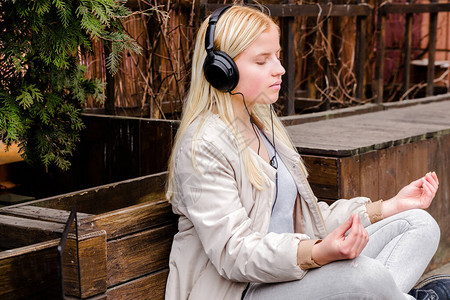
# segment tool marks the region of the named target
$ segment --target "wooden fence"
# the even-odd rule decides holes
[[[434,88],[437,21],[437,15],[450,12],[450,4],[433,2],[428,4],[402,3],[380,3],[368,4],[361,1],[351,4],[335,4],[331,1],[299,5],[290,0],[284,4],[280,4],[276,1],[261,1],[274,18],[279,22],[282,34],[283,64],[286,68],[282,93],[279,102],[283,115],[290,115],[301,112],[326,110],[333,108],[350,106],[370,102],[381,102],[413,97],[412,89],[420,90],[417,86],[411,87],[412,31],[413,15],[430,14],[428,50],[428,62],[427,81],[418,87],[427,85],[426,96],[436,92]],[[134,17],[141,27],[134,28],[141,44],[147,43],[153,30],[155,36],[160,36],[161,41],[144,51],[146,56],[139,60],[131,56],[125,56],[123,71],[115,77],[107,77],[106,80],[111,88],[107,90],[107,99],[116,101],[107,101],[104,108],[111,113],[144,116],[162,117],[180,112],[183,95],[186,91],[191,49],[186,48],[185,41],[191,41],[200,22],[213,10],[222,5],[203,0],[194,2],[182,1],[178,3],[169,17],[170,27],[163,27],[160,22],[150,30],[151,22]],[[403,51],[401,60],[404,71],[402,83],[390,82],[390,86],[399,84],[401,87],[386,91],[387,81],[384,74],[387,68],[385,60],[386,48],[386,19],[395,14],[404,15],[406,19]],[[128,5],[133,9],[143,8],[139,1],[131,1]],[[158,30],[171,33],[163,42]],[[317,43],[313,40],[322,39],[318,46],[307,48],[305,44]],[[341,28],[343,20],[352,20]],[[134,111],[127,111],[127,106],[134,106]],[[404,30],[395,24],[397,32]],[[317,53],[311,58],[310,52]],[[153,79],[152,74],[160,74]],[[397,74],[402,71],[391,70]],[[114,106],[125,108],[117,110]],[[317,34],[310,35],[317,29]]]
[[[390,14],[406,14],[404,53],[404,60],[403,93],[407,94],[410,88],[411,58],[411,52],[412,22],[413,14],[419,14],[430,13],[428,49],[428,63],[426,89],[426,96],[431,96],[434,92],[435,66],[436,45],[437,37],[437,21],[438,13],[446,12],[450,12],[450,3],[437,3],[438,0],[433,0],[428,4],[411,3],[411,0],[404,4],[394,3],[386,3],[378,8],[377,34],[377,52],[375,80],[376,84],[377,103],[383,102],[384,75],[385,37],[385,24],[386,16]]]

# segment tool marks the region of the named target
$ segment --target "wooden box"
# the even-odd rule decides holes
[[[170,206],[164,198],[164,188],[166,173],[159,173],[72,193],[12,206],[0,208],[0,248],[4,250],[0,254],[0,299],[57,299],[61,291],[58,270],[59,265],[57,247],[71,208],[76,205],[78,213],[78,253],[80,269],[78,269],[77,251],[74,230],[70,233],[63,254],[63,267],[64,291],[67,296],[86,298],[95,296],[95,299],[119,299],[142,298],[163,299],[167,274],[168,257],[173,236],[176,232],[176,217],[172,214]],[[81,284],[78,279],[80,272]]]

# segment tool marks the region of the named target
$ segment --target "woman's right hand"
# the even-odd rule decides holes
[[[368,242],[369,238],[366,229],[362,226],[358,215],[352,215],[347,221],[337,228],[326,237],[324,238],[322,242],[315,244],[312,249],[312,258],[317,264],[322,265],[338,260],[351,259],[355,258],[360,255],[360,254]],[[345,234],[350,228],[350,232],[346,237]]]

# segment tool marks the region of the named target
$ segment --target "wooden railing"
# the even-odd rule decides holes
[[[293,34],[298,29],[293,27],[295,17],[316,17],[323,18],[324,33],[326,36],[327,19],[335,17],[356,17],[356,27],[354,65],[356,84],[353,97],[360,100],[365,98],[364,64],[366,60],[366,28],[367,18],[378,10],[376,56],[374,85],[375,102],[379,103],[383,102],[384,80],[383,76],[384,68],[385,42],[385,19],[388,14],[406,14],[406,28],[405,32],[403,94],[410,89],[410,77],[412,14],[430,13],[430,27],[429,32],[427,86],[425,95],[429,96],[433,94],[434,69],[436,48],[437,14],[450,11],[450,3],[438,3],[433,2],[429,4],[416,4],[408,3],[402,4],[384,3],[380,6],[373,8],[360,0],[358,4],[338,5],[331,2],[314,5],[297,5],[293,3],[283,4],[269,4],[265,5],[269,10],[272,17],[281,17],[280,25],[282,34],[283,64],[287,70],[284,79],[286,86],[283,96],[283,115],[294,115],[296,93],[294,80],[296,72],[294,43]],[[224,4],[216,4],[202,3],[203,16]],[[330,108],[329,101],[326,94],[321,101],[325,102],[325,110]],[[324,76],[329,72],[329,65],[325,63]]]
[[[323,26],[325,29],[323,34],[328,35],[327,24],[329,17],[356,17],[355,65],[354,63],[354,69],[356,80],[356,85],[355,98],[359,99],[363,99],[364,73],[364,67],[366,47],[366,23],[367,17],[372,14],[372,9],[367,3],[351,4],[333,4],[330,2],[326,4],[308,5],[297,5],[293,3],[285,4],[271,4],[263,5],[269,10],[272,17],[281,17],[281,28],[283,55],[283,65],[286,70],[283,80],[286,86],[283,97],[283,115],[291,115],[295,114],[295,78],[296,72],[294,40],[292,37],[297,29],[293,26],[295,17],[319,17],[324,18]],[[204,4],[204,13],[206,14],[223,5],[224,4]],[[324,67],[324,74],[329,74],[329,65],[327,61]],[[328,99],[324,98],[326,109],[330,108]]]
[[[446,12],[450,12],[450,3],[437,3],[438,0],[431,0],[432,3],[426,4],[420,4],[410,3],[411,0],[407,0],[408,2],[404,4],[394,3],[385,3],[378,8],[377,33],[377,50],[375,78],[376,92],[377,95],[376,102],[379,103],[383,102],[384,76],[385,36],[385,21],[388,14],[406,14],[404,53],[404,65],[403,88],[403,94],[409,90],[410,82],[410,71],[412,35],[412,18],[413,14],[417,14],[430,13],[428,48],[428,62],[427,75],[426,96],[433,96],[434,88],[435,60],[437,33],[437,21],[438,13]]]

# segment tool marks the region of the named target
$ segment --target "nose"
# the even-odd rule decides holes
[[[277,59],[275,64],[273,72],[273,76],[283,76],[281,75],[285,74],[285,70],[281,63],[282,62],[278,59]]]

